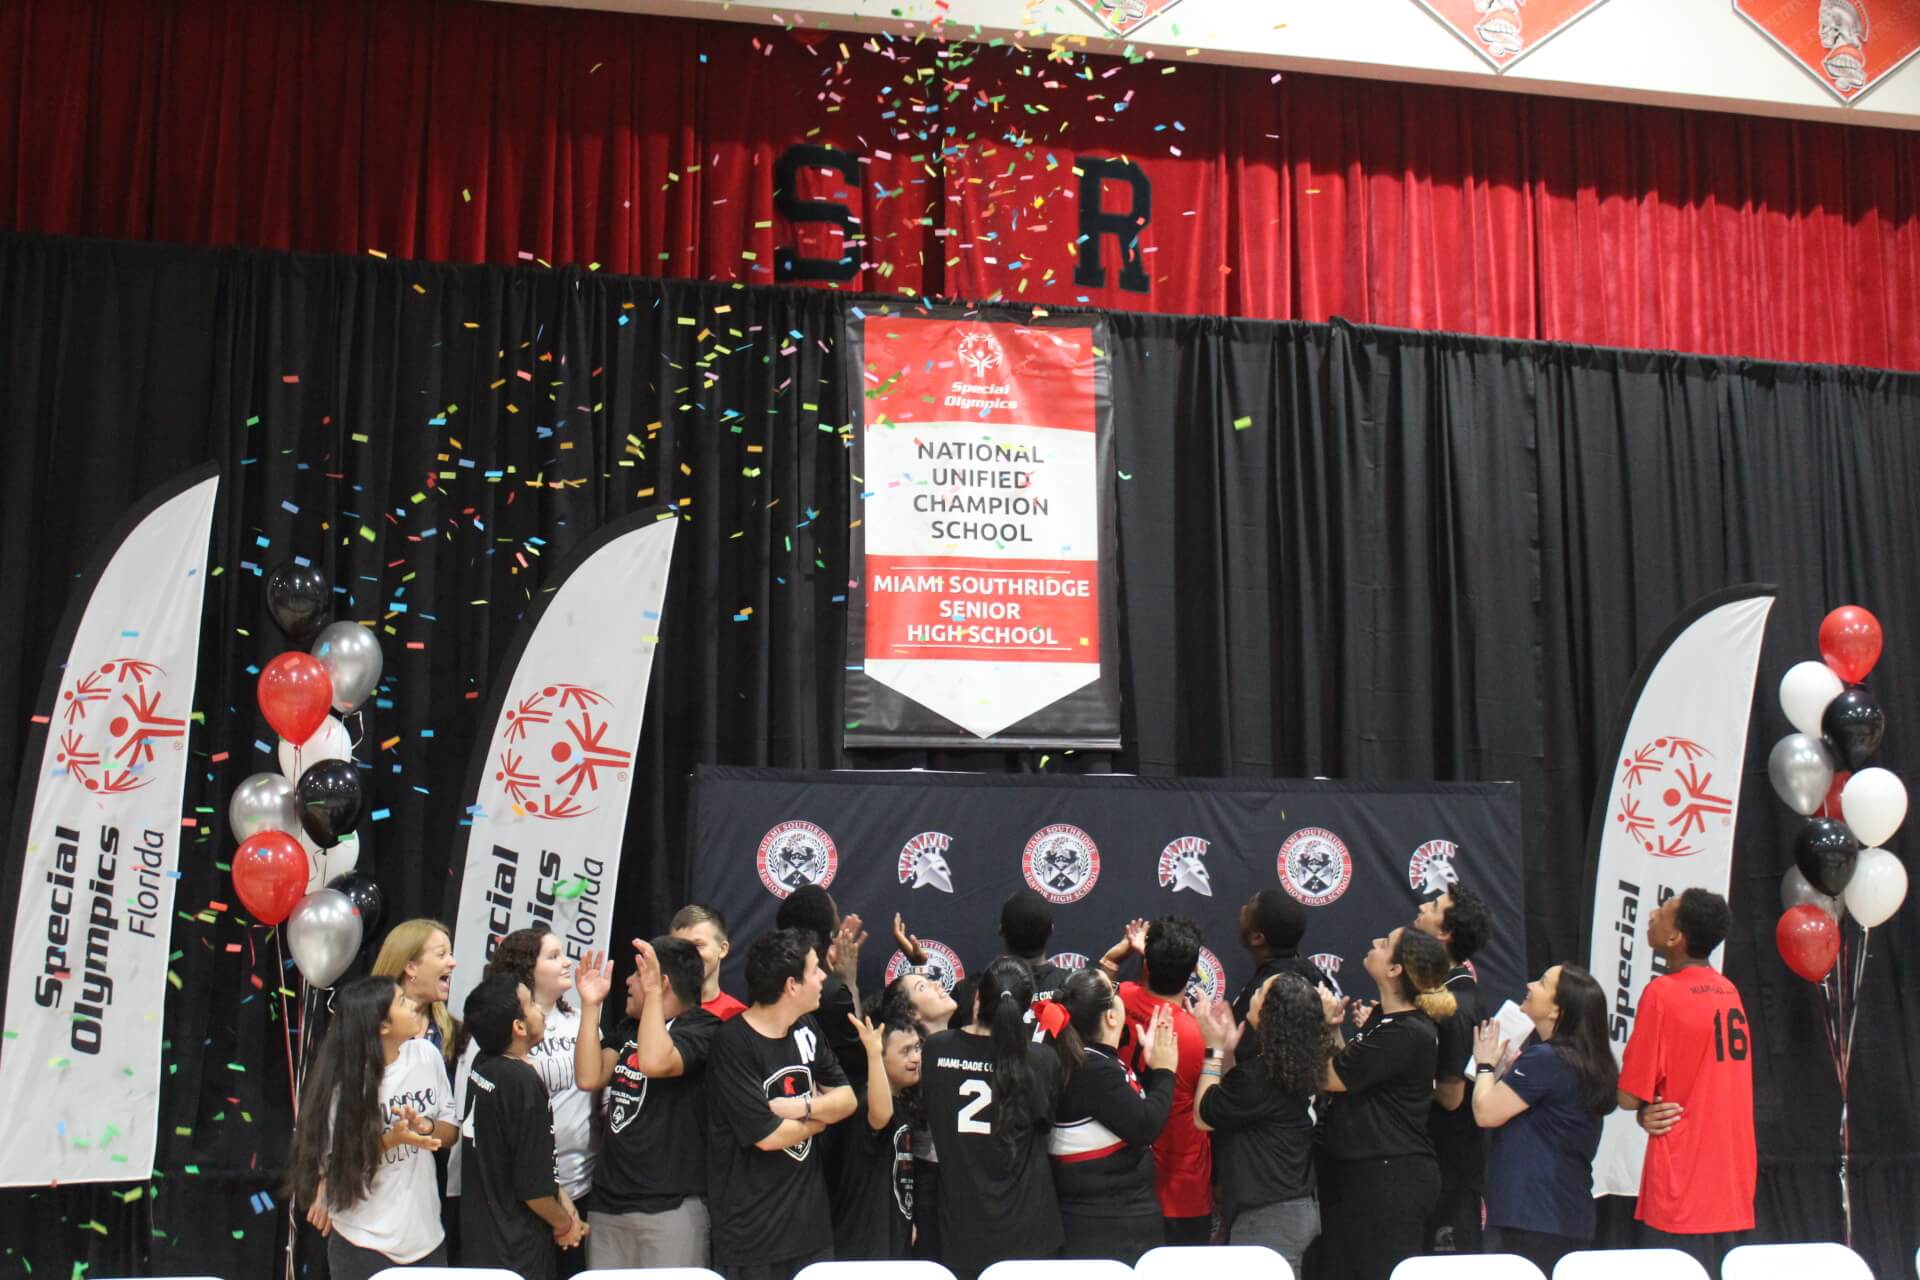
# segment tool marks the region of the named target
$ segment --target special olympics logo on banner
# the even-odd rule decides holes
[[[1086,954],[1071,952],[1062,952],[1046,958],[1046,962],[1070,973],[1093,966],[1093,961]]]
[[[990,330],[971,330],[962,338],[956,353],[959,361],[975,379],[983,379],[990,370],[1005,363],[1004,352]]]
[[[1664,735],[1626,755],[1619,768],[1615,822],[1651,856],[1667,858],[1690,857],[1703,849],[1690,838],[1706,834],[1708,818],[1715,818],[1720,829],[1730,825],[1734,797],[1715,793],[1713,773],[1702,767],[1702,761],[1711,761],[1714,753],[1694,740]]]
[[[1032,836],[1023,850],[1022,867],[1027,884],[1055,904],[1069,904],[1084,898],[1097,881],[1100,869],[1099,851],[1092,838],[1077,826],[1062,823],[1046,826]]]
[[[612,727],[612,700],[588,686],[555,682],[521,698],[504,713],[505,729],[497,755],[494,780],[502,785],[514,804],[532,818],[569,819],[591,814],[596,806],[582,803],[582,791],[591,799],[600,791],[603,771],[613,775],[608,781],[626,781],[631,764],[631,752],[605,742]]]
[[[1202,945],[1193,974],[1188,979],[1186,993],[1195,1001],[1218,1000],[1224,995],[1226,982],[1224,970],[1218,958],[1210,949]]]
[[[1277,857],[1277,872],[1282,887],[1297,900],[1308,906],[1326,906],[1344,895],[1352,881],[1352,859],[1343,841],[1332,832],[1323,828],[1309,827],[1295,832],[1282,844]]]
[[[1309,957],[1310,962],[1320,971],[1336,996],[1344,999],[1345,995],[1338,978],[1343,962],[1340,956],[1329,953],[1316,953]]]
[[[1453,860],[1459,855],[1458,846],[1450,840],[1436,838],[1423,843],[1414,851],[1409,864],[1409,886],[1423,897],[1445,893],[1460,879]]]
[[[918,941],[926,956],[924,965],[913,965],[902,951],[895,951],[885,969],[885,983],[890,984],[907,972],[919,972],[940,983],[944,990],[950,994],[957,982],[965,978],[964,969],[958,956],[950,947],[936,940],[922,938]]]
[[[952,837],[944,832],[928,831],[915,835],[903,845],[898,862],[898,879],[901,884],[910,884],[912,888],[931,887],[949,894],[954,892],[950,869],[945,856],[952,843]]]
[[[183,749],[187,719],[162,715],[168,690],[165,670],[153,663],[120,656],[91,669],[61,694],[63,721],[55,762],[90,792],[122,795],[146,786],[145,766],[155,763],[155,743],[170,740],[175,753]]]
[[[1208,873],[1203,859],[1211,843],[1202,837],[1189,835],[1178,837],[1167,844],[1161,852],[1158,864],[1158,879],[1161,887],[1170,887],[1173,892],[1189,890],[1211,898],[1212,894]]]
[[[762,884],[772,894],[783,899],[804,885],[830,886],[837,871],[838,860],[837,849],[830,835],[816,824],[803,820],[790,820],[778,824],[765,835],[758,848],[756,862]]]

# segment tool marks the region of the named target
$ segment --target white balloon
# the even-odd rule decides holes
[[[1842,818],[1863,846],[1882,846],[1898,831],[1908,810],[1907,789],[1897,776],[1885,768],[1873,767],[1855,772],[1841,791]]]
[[[294,744],[285,739],[278,741],[277,758],[282,774],[297,785],[301,772],[320,761],[333,759],[348,760],[352,758],[352,743],[349,733],[339,718],[329,715],[319,729],[304,743],[299,745],[299,753],[296,761]]]
[[[357,870],[360,854],[358,833],[346,833],[336,845],[323,851],[324,881],[329,883],[337,877]]]
[[[1844,685],[1840,678],[1822,662],[1804,661],[1790,668],[1782,678],[1779,689],[1779,698],[1782,709],[1789,720],[1800,732],[1819,738],[1822,734],[1822,718],[1829,703],[1843,691]]]
[[[1903,903],[1908,887],[1908,873],[1898,857],[1885,849],[1867,848],[1860,851],[1853,874],[1843,893],[1846,906],[1863,928],[1871,929],[1883,923],[1895,913]]]

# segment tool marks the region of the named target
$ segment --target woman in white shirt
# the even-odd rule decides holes
[[[430,1154],[459,1135],[443,1058],[424,1037],[426,1015],[394,978],[367,977],[339,989],[331,1023],[316,1049],[297,1115],[290,1174],[295,1203],[308,1205],[307,1218],[326,1238],[332,1280],[364,1280],[392,1266],[443,1266],[446,1261],[436,1171]]]
[[[583,1221],[589,1212],[593,1172],[593,1095],[577,1088],[573,1064],[581,1014],[565,997],[573,984],[573,964],[564,951],[559,937],[541,926],[514,931],[500,940],[486,966],[485,974],[506,973],[525,985],[545,1017],[545,1037],[530,1050],[529,1062],[546,1084],[553,1117],[557,1178],[563,1199],[572,1202]],[[587,1251],[583,1249],[557,1250],[558,1276],[567,1278],[585,1269]],[[466,1078],[478,1049],[470,1042],[462,1054],[456,1079],[458,1095],[464,1104]],[[450,1194],[458,1194],[458,1173],[450,1177]]]

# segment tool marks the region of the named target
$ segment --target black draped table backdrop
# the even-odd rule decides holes
[[[0,1249],[37,1273],[268,1275],[285,1225],[278,1197],[290,1105],[273,945],[230,910],[225,795],[268,758],[253,699],[254,669],[279,647],[261,602],[261,569],[304,553],[343,591],[335,616],[381,622],[388,676],[369,713],[367,850],[395,919],[442,911],[451,860],[464,848],[459,788],[487,691],[521,614],[565,551],[616,515],[670,501],[684,519],[639,758],[615,928],[658,930],[708,856],[689,830],[689,777],[697,765],[964,769],[998,773],[1519,783],[1518,913],[1499,922],[1532,969],[1584,954],[1585,824],[1637,658],[1676,612],[1707,591],[1738,581],[1778,582],[1740,816],[1727,965],[1753,1012],[1764,1236],[1838,1236],[1836,1096],[1808,985],[1786,975],[1771,944],[1791,815],[1767,798],[1763,753],[1783,729],[1770,690],[1831,605],[1857,601],[1885,620],[1891,644],[1873,683],[1896,729],[1882,763],[1911,772],[1898,726],[1920,722],[1914,621],[1920,620],[1920,381],[1903,375],[1331,326],[1111,313],[1124,750],[985,754],[841,749],[852,385],[835,349],[846,309],[875,299],[623,277],[0,236],[0,777],[16,778],[50,635],[76,573],[120,512],[157,483],[210,458],[227,473],[216,521],[187,806],[195,825],[182,857],[158,1176],[147,1184],[0,1192]],[[1854,1079],[1855,1190],[1863,1247],[1883,1275],[1911,1266],[1920,1191],[1920,978],[1911,912],[1874,935]]]

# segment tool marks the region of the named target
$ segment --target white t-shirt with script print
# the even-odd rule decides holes
[[[420,1260],[439,1246],[444,1237],[433,1153],[407,1144],[382,1152],[367,1197],[349,1208],[329,1206],[334,1230],[358,1247],[378,1252],[402,1265]],[[443,1057],[427,1039],[405,1041],[395,1061],[387,1066],[380,1085],[383,1131],[391,1126],[403,1107],[411,1106],[420,1117],[458,1124]]]

